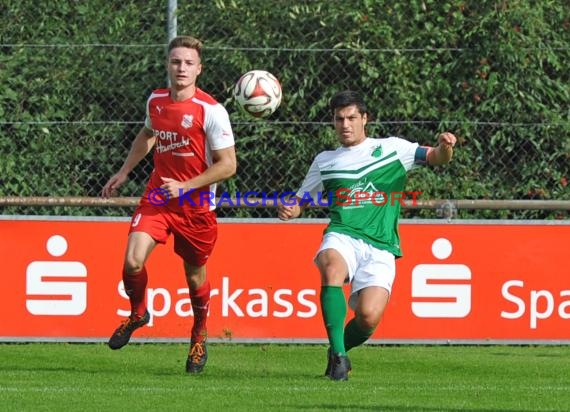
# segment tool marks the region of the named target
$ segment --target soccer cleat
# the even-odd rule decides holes
[[[191,343],[190,349],[186,363],[186,372],[194,374],[195,373],[201,373],[203,370],[207,360],[208,356],[207,346],[205,341],[201,342]]]
[[[327,365],[324,376],[331,378],[331,373],[334,361],[334,359],[331,346],[330,348],[329,346],[327,353]],[[348,368],[348,372],[349,374],[352,369],[350,359],[347,356]]]
[[[119,349],[126,345],[129,341],[132,334],[135,330],[147,324],[150,319],[150,315],[148,311],[145,311],[144,315],[133,319],[129,317],[122,322],[120,326],[116,329],[111,337],[108,342],[109,347],[114,350]]]
[[[344,381],[348,380],[348,376],[351,369],[351,364],[348,356],[339,354],[334,354],[332,357],[332,362],[330,374],[328,376],[331,380],[340,381]]]

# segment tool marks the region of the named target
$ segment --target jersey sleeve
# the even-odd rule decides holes
[[[206,112],[205,123],[204,127],[207,140],[212,150],[218,150],[230,147],[235,145],[233,133],[228,113],[224,107],[220,104],[214,104],[216,105],[209,106]]]
[[[151,98],[149,97],[146,102],[145,117],[144,126],[147,128],[152,130],[152,124],[150,114],[150,100]]]
[[[296,196],[302,199],[306,199],[309,195],[313,200],[316,199],[319,192],[322,192],[323,186],[319,167],[318,166],[318,156],[313,162],[310,167],[299,190],[297,192]]]
[[[394,144],[400,160],[406,171],[408,171],[422,164],[417,162],[416,161],[416,150],[420,147],[418,143],[414,143],[404,139],[396,137],[394,137],[393,145]]]

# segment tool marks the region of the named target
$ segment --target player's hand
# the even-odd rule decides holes
[[[439,135],[438,140],[439,145],[443,145],[452,147],[456,144],[457,140],[456,136],[453,134],[449,132],[444,132]]]
[[[170,178],[161,177],[164,183],[160,187],[166,191],[168,195],[168,198],[177,198],[188,190],[190,190],[186,188],[185,182],[181,182],[174,179]]]
[[[127,180],[127,176],[121,173],[117,173],[109,179],[103,188],[101,193],[102,197],[107,198],[114,196],[116,196],[118,188],[124,184]]]
[[[277,208],[278,214],[278,218],[281,220],[285,221],[298,217],[300,214],[300,209],[298,205],[289,206],[287,205],[279,204]]]

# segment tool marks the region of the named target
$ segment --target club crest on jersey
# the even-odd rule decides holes
[[[382,148],[381,146],[377,146],[374,148],[373,149],[371,153],[371,156],[377,158],[381,157],[382,153]]]
[[[193,124],[193,120],[194,116],[192,115],[185,114],[182,118],[181,126],[186,129],[190,128]]]

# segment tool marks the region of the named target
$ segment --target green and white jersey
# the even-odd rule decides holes
[[[330,212],[330,222],[325,231],[343,233],[355,238],[361,239],[377,248],[391,252],[396,256],[402,256],[398,231],[398,220],[400,212],[400,201],[407,197],[404,191],[406,173],[414,167],[416,154],[419,145],[397,137],[387,138],[367,138],[357,146],[347,147],[340,147],[333,151],[324,151],[317,155],[312,164],[297,195],[300,199],[322,199],[326,197]]]

